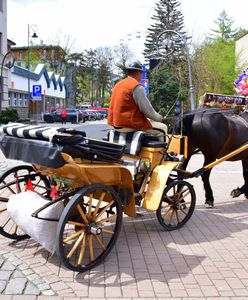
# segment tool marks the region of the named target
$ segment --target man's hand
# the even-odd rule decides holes
[[[160,122],[163,122],[164,121],[164,117],[161,115],[160,114],[161,119],[160,117]]]

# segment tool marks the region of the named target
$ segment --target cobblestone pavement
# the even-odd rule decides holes
[[[197,178],[190,181],[194,185],[197,196],[197,204],[194,214],[185,226],[179,230],[168,232],[164,231],[159,224],[154,213],[139,209],[140,214],[138,218],[125,217],[122,230],[116,245],[104,263],[92,270],[81,274],[66,269],[60,262],[55,254],[51,255],[32,239],[16,242],[0,236],[0,300],[33,299],[41,300],[84,299],[134,299],[215,300],[248,300],[248,202],[243,196],[233,200],[229,195],[231,189],[241,185],[242,181],[241,166],[240,162],[231,163],[225,162],[213,170],[211,181],[215,196],[215,209],[208,209],[204,208],[204,195],[201,180]],[[198,169],[202,163],[202,157],[199,155],[194,158],[190,166],[192,170]],[[17,162],[3,160],[0,155],[0,172]]]

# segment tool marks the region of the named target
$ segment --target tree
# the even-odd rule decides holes
[[[153,79],[150,84],[150,89],[151,91],[148,96],[154,108],[161,114],[165,116],[173,106],[176,100],[180,95],[181,89],[179,82],[172,74],[171,66],[168,64],[160,64],[153,72]],[[166,122],[170,130],[170,122],[167,120]],[[174,109],[171,113],[174,114]]]
[[[184,19],[182,13],[177,9],[180,4],[177,0],[160,0],[156,3],[155,14],[151,18],[154,22],[149,26],[151,27],[147,29],[148,33],[146,37],[145,48],[143,52],[144,55],[147,60],[158,57],[156,45],[157,38],[160,33],[165,30],[172,30],[182,33],[180,34],[185,34],[185,32],[182,32],[184,25]],[[178,41],[178,45],[182,45],[182,41]]]
[[[196,48],[194,54],[192,58],[192,62],[194,78],[194,83],[196,95],[200,96],[206,92],[210,92],[222,94],[228,94],[233,93],[233,88],[232,84],[235,79],[237,75],[237,71],[235,71],[235,42],[232,40],[227,41],[220,38],[213,41],[207,40],[201,45]]]
[[[107,88],[109,86],[111,78],[111,70],[113,57],[111,49],[107,47],[103,48],[102,47],[96,49],[97,72],[97,87],[98,91],[97,96],[102,100],[102,104],[104,105],[104,101]]]
[[[217,24],[218,28],[219,29],[213,29],[211,30],[215,33],[214,34],[210,34],[209,38],[214,39],[220,38],[223,40],[227,40],[234,39],[235,36],[239,30],[240,29],[232,29],[233,21],[231,18],[229,18],[225,10],[223,10],[220,14],[218,18],[215,22]]]

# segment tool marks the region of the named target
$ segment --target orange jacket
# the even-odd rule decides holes
[[[153,128],[150,122],[147,118],[139,109],[133,97],[133,92],[136,87],[141,84],[137,80],[131,77],[127,77],[116,84],[112,92],[112,93],[108,115],[108,124],[113,126],[120,127],[132,128],[132,129],[144,131]]]

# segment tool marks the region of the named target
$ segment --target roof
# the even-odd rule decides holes
[[[51,84],[53,84],[55,90],[59,87],[61,92],[63,90],[63,86],[64,87],[66,91],[65,77],[61,77],[60,75],[54,74],[54,72],[48,72],[46,67],[45,64],[38,64],[34,72],[30,71],[30,73],[29,75],[28,69],[26,69],[16,65],[14,65],[14,68],[13,73],[14,73],[20,76],[32,79],[36,81],[38,81],[41,77],[43,74],[47,83],[47,87],[50,88]]]

